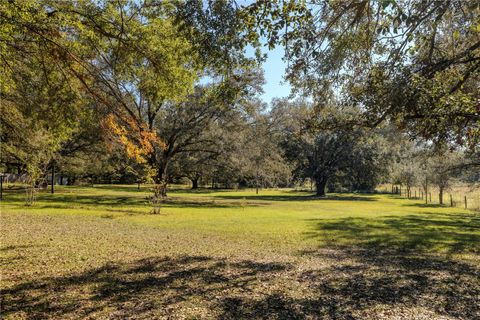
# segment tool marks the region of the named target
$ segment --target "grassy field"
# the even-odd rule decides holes
[[[291,190],[262,190],[258,196],[252,191],[227,191],[172,189],[160,215],[151,215],[147,189],[137,190],[136,186],[98,186],[94,187],[58,187],[55,195],[41,193],[37,205],[25,207],[22,192],[8,191],[1,205],[0,249],[1,275],[1,317],[8,319],[99,319],[439,319],[480,319],[480,214],[471,211],[434,205],[387,195],[330,194],[326,199],[315,198],[310,193]]]

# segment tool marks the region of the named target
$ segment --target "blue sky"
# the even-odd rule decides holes
[[[287,97],[290,93],[290,85],[287,83],[280,83],[285,82],[283,78],[285,71],[286,64],[282,60],[284,53],[283,46],[278,46],[272,50],[268,50],[268,46],[262,46],[262,52],[268,54],[267,60],[263,64],[264,73],[266,84],[263,86],[264,92],[261,97],[264,102],[270,103],[273,97]],[[247,55],[254,56],[254,51],[252,47],[247,47]],[[241,5],[247,5],[251,3],[251,0],[244,0],[239,2]],[[261,38],[261,43],[266,44],[266,38]]]
[[[284,81],[283,76],[284,76],[286,64],[282,60],[284,53],[283,47],[279,46],[272,50],[270,52],[267,47],[263,47],[262,51],[268,55],[266,60],[263,64],[264,73],[266,82],[263,88],[265,93],[261,96],[264,101],[268,103],[275,97],[287,97],[290,93],[290,85]]]

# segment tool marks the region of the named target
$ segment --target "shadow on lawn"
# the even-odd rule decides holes
[[[165,208],[171,207],[176,208],[236,208],[266,205],[261,203],[245,202],[246,201],[328,201],[378,201],[377,197],[370,194],[355,195],[349,194],[331,194],[324,197],[320,197],[313,195],[309,192],[296,191],[292,190],[288,191],[284,191],[280,194],[274,195],[266,195],[262,194],[245,196],[236,194],[233,189],[225,194],[206,197],[199,197],[193,198],[175,195],[175,192],[170,192],[168,197],[162,202]],[[120,212],[130,214],[144,214],[145,212],[141,210],[128,209],[128,207],[143,207],[147,208],[151,207],[148,198],[150,194],[140,193],[130,196],[108,195],[100,195],[68,193],[59,193],[52,195],[48,193],[40,193],[38,196],[38,202],[33,208],[54,209],[89,209],[98,206],[109,207],[103,210],[114,212]],[[100,189],[122,191],[137,191],[136,187],[132,186],[114,185],[101,185],[93,188]],[[176,189],[176,192],[180,190],[185,193],[200,194],[208,194],[212,192],[217,192],[220,190],[202,189],[196,190]],[[16,197],[11,199],[13,203],[19,207],[25,207],[24,199],[16,192]]]
[[[318,238],[324,245],[333,246],[353,245],[365,248],[384,249],[395,248],[405,250],[428,251],[454,253],[471,253],[480,254],[480,216],[473,214],[455,214],[423,213],[404,216],[389,216],[377,217],[373,219],[352,217],[340,219],[311,219],[312,230],[306,234],[311,238]]]
[[[68,204],[95,206],[123,207],[128,206],[134,206],[143,205],[147,203],[147,199],[144,197],[127,197],[121,196],[99,195],[90,195],[64,194],[60,195],[58,194],[50,196],[50,195],[43,194],[38,197],[38,203],[41,208],[41,203],[48,203],[49,206],[54,206],[63,207],[68,206]]]
[[[33,208],[52,209],[70,208],[77,209],[90,209],[99,206],[107,207],[105,211],[144,214],[145,212],[141,210],[136,210],[132,207],[145,207],[147,209],[152,208],[147,197],[125,197],[101,195],[95,196],[87,195],[64,194],[51,196],[47,195],[43,195],[39,197],[38,202]],[[226,202],[228,201],[216,201],[209,199],[194,199],[174,196],[168,197],[162,201],[162,207],[167,208],[235,208],[257,206],[261,205],[257,203],[243,203],[236,201]],[[18,207],[25,207],[24,201],[17,201]],[[128,209],[130,206],[133,209]]]
[[[39,245],[36,245],[31,244],[27,245],[13,245],[5,246],[0,248],[0,252],[18,251],[19,250],[31,248],[35,247],[39,247]]]
[[[179,208],[230,208],[253,207],[257,207],[261,205],[257,203],[245,202],[237,202],[239,201],[230,202],[224,201],[218,202],[214,200],[206,199],[193,200],[188,198],[178,197],[169,197],[163,201],[163,206],[166,208],[170,207]]]
[[[417,315],[401,314],[395,318],[436,318],[442,315],[470,319],[480,319],[480,216],[473,214],[451,214],[426,213],[404,216],[386,216],[373,219],[363,218],[349,218],[330,220],[314,219],[311,231],[306,235],[310,238],[316,238],[321,242],[320,249],[301,252],[303,256],[337,260],[338,264],[328,272],[324,270],[306,271],[303,276],[315,282],[314,288],[331,296],[340,303],[337,307],[341,306],[346,296],[349,304],[346,308],[359,309],[377,304],[393,305],[398,304],[412,307],[416,306],[434,312],[434,314]],[[451,254],[470,254],[470,262],[460,260]],[[367,314],[358,318],[368,318]],[[372,318],[382,318],[380,315]]]
[[[429,204],[421,203],[405,203],[401,205],[403,206],[412,207],[429,208],[447,208],[451,206],[444,204],[443,205],[437,204],[427,203]]]
[[[9,264],[13,264],[24,259],[25,253],[23,253],[24,250],[36,247],[40,247],[40,245],[36,245],[32,244],[33,245],[12,245],[0,247],[0,266],[9,265]],[[0,317],[2,308],[0,303]]]
[[[220,199],[242,199],[251,200],[274,201],[313,201],[311,200],[322,201],[330,200],[337,201],[377,201],[378,199],[371,195],[357,195],[359,196],[349,194],[341,195],[342,194],[328,195],[324,197],[319,197],[311,194],[305,195],[291,195],[287,194],[271,195],[262,195],[261,193],[257,195],[242,196],[236,195],[218,195],[213,197]]]
[[[104,184],[102,185],[95,185],[91,188],[96,189],[100,189],[112,191],[128,192],[132,192],[137,193],[148,191],[151,186],[141,185],[141,186],[140,190],[136,184],[128,185],[122,185],[108,184]],[[69,188],[75,188],[75,186],[73,186]]]
[[[434,318],[445,316],[473,319],[479,317],[480,269],[469,264],[427,254],[413,255],[400,250],[377,251],[354,248],[339,250],[319,251],[304,253],[321,265],[326,261],[330,262],[324,267],[307,270],[294,268],[291,264],[270,262],[236,261],[200,256],[187,256],[175,258],[147,258],[128,263],[112,263],[75,275],[40,279],[34,282],[25,282],[1,291],[3,316],[25,315],[29,318],[78,318],[89,317],[128,318],[132,317],[145,319],[153,318],[264,319],[307,319],[314,318],[337,319],[388,319],[388,313],[394,318],[408,318],[408,312],[414,312],[410,318]],[[378,310],[387,312],[378,314]]]
[[[333,308],[329,314],[331,318],[354,319],[434,319],[448,317],[464,319],[477,319],[480,315],[480,270],[478,265],[453,260],[442,256],[424,253],[420,253],[399,248],[384,250],[373,247],[368,249],[356,247],[346,247],[326,255],[320,250],[316,252],[303,252],[307,255],[316,255],[321,259],[325,259],[333,254],[335,259],[340,263],[326,271],[321,269],[306,271],[302,274],[302,278],[311,280],[310,288],[335,301]],[[375,314],[375,308],[383,309],[380,314]],[[354,310],[359,310],[354,316]]]
[[[223,259],[216,259],[200,256],[188,256],[173,259],[167,258],[153,258],[143,259],[127,264],[107,264],[102,267],[71,276],[40,279],[34,282],[26,282],[8,289],[1,290],[3,317],[25,312],[29,318],[64,317],[73,316],[77,317],[96,316],[105,312],[112,317],[127,318],[132,316],[153,317],[158,316],[185,315],[186,310],[180,310],[194,303],[197,308],[204,306],[210,310],[223,301],[225,291],[237,291],[244,294],[251,292],[249,285],[262,279],[267,280],[270,276],[289,269],[289,265],[274,263],[265,263],[250,261],[229,262]]]

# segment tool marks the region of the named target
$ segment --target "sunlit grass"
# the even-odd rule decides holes
[[[263,190],[257,195],[254,190],[204,190],[194,191],[176,186],[171,189],[159,215],[152,215],[148,197],[150,193],[148,186],[138,190],[136,186],[99,186],[93,187],[57,187],[55,194],[41,193],[36,204],[30,208],[24,204],[22,192],[8,193],[2,206],[4,214],[24,213],[38,215],[70,215],[114,219],[125,223],[218,236],[252,245],[274,244],[277,249],[320,245],[374,243],[389,245],[397,244],[444,251],[453,250],[455,246],[449,244],[452,240],[466,241],[475,240],[480,234],[475,232],[464,239],[460,236],[468,225],[478,226],[478,216],[471,212],[456,208],[425,205],[421,200],[408,200],[388,195],[329,194],[327,198],[316,198],[310,192],[290,190]],[[475,244],[461,246],[476,250]]]

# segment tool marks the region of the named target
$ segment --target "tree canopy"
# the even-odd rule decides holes
[[[282,1],[254,2],[246,8],[247,28],[252,31],[258,31],[266,37],[270,46],[283,45],[286,51],[285,58],[289,64],[286,77],[298,91],[311,95],[321,100],[334,95],[349,103],[356,104],[364,110],[362,122],[373,127],[386,120],[394,121],[414,135],[433,140],[439,143],[453,143],[473,149],[478,148],[480,132],[479,84],[480,52],[480,5],[478,1],[465,1],[457,0],[441,1],[431,0],[427,1],[391,0],[378,1],[360,0],[343,1]]]
[[[388,181],[410,186],[426,177],[445,188],[453,172],[462,172],[466,180],[475,180],[476,175],[466,172],[479,165],[480,125],[479,87],[480,49],[480,7],[477,1],[350,0],[346,1],[260,1],[241,3],[232,0],[138,1],[134,0],[110,1],[77,0],[73,1],[5,1],[0,4],[0,58],[2,65],[0,77],[2,168],[27,173],[33,202],[36,188],[45,182],[48,172],[68,175],[70,184],[78,179],[138,182],[151,182],[155,185],[153,201],[158,203],[166,194],[167,184],[182,178],[190,179],[194,188],[202,184],[257,187],[288,186],[315,181],[318,195],[324,195],[325,190],[373,190],[378,183]],[[268,47],[283,46],[288,67],[285,77],[293,86],[295,96],[266,103],[259,98],[265,79],[260,66],[266,54],[261,52],[262,44]],[[408,157],[420,155],[430,159],[448,154],[451,161],[442,171],[446,176],[434,175],[408,163]]]

